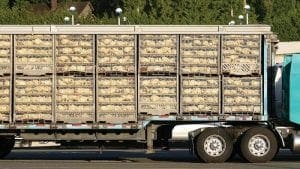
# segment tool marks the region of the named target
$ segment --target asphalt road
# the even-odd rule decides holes
[[[281,151],[272,162],[260,164],[252,164],[243,162],[239,157],[235,157],[232,161],[220,164],[207,164],[199,162],[186,150],[174,150],[167,152],[159,152],[155,154],[147,155],[141,150],[120,151],[114,150],[104,151],[102,154],[95,150],[48,150],[15,150],[8,156],[4,159],[0,161],[0,169],[66,169],[70,168],[75,169],[146,169],[219,169],[271,169],[275,168],[284,169],[300,169],[300,155],[295,155],[288,151]]]

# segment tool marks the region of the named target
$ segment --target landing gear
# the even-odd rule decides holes
[[[0,137],[0,158],[3,158],[9,154],[13,148],[15,143],[14,137]]]
[[[195,143],[196,148],[196,152],[198,157],[205,162],[210,163],[215,163],[224,162],[228,159],[232,153],[233,149],[233,142],[232,140],[225,130],[218,128],[207,128],[197,137],[196,144]]]

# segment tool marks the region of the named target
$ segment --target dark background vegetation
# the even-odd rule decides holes
[[[121,24],[194,24],[201,25],[205,24],[209,25],[214,24],[228,24],[230,20],[235,20],[238,25],[241,22],[236,18],[241,14],[245,15],[244,7],[244,0],[90,0],[94,8],[93,15],[83,18],[77,18],[75,22],[82,24],[116,24],[116,16],[114,12],[115,8],[120,7],[123,9],[123,16],[127,16],[128,21]],[[251,7],[250,14],[250,24],[267,24],[272,26],[273,31],[277,33],[280,41],[287,41],[300,40],[300,0],[246,0]],[[72,0],[58,0],[62,5],[57,10],[50,12],[46,12],[42,14],[37,14],[32,10],[31,5],[39,3],[50,3],[50,0],[0,0],[0,24],[65,24],[63,18],[70,15],[67,9],[67,5]],[[233,17],[231,15],[233,10]]]

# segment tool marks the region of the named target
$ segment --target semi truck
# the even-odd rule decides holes
[[[283,66],[275,66],[274,61],[277,40],[268,25],[124,25],[118,26],[108,25],[3,25],[0,28],[0,150],[0,157],[6,157],[14,147],[16,141],[31,142],[37,141],[80,144],[115,145],[123,143],[130,147],[140,144],[144,146],[147,153],[154,153],[157,147],[169,148],[170,143],[182,143],[181,146],[188,149],[201,160],[205,162],[224,162],[237,153],[249,162],[268,162],[283,148],[296,152],[300,152],[300,118],[298,105],[300,98],[299,84],[300,76],[299,66],[300,62],[298,54],[286,56]]]

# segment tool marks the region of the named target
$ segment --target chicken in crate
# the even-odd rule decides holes
[[[63,123],[89,123],[94,122],[94,115],[95,111],[94,104],[94,76],[82,76],[71,75],[67,76],[56,76],[57,81],[56,86],[56,99],[55,103],[56,113],[56,121]]]
[[[215,75],[219,73],[219,53],[218,55],[219,47],[219,35],[181,35],[180,51],[181,61],[181,73],[184,74],[193,74],[197,75],[206,74],[215,74]]]
[[[157,73],[161,74],[165,74],[176,73],[177,71],[177,59],[178,51],[177,53],[178,45],[178,39],[177,35],[140,35],[140,49],[139,72],[145,74],[153,74],[151,73],[157,74]]]
[[[261,62],[260,58],[261,52],[260,47],[261,41],[260,43],[261,40],[259,35],[223,35],[222,38],[222,73],[224,74],[239,75],[258,75],[260,74],[261,66],[260,68]]]
[[[178,113],[178,97],[177,82],[177,78],[175,77],[163,76],[158,77],[156,76],[149,76],[145,77],[140,77],[139,94],[139,114],[150,115],[173,115]]]
[[[184,114],[188,115],[192,114],[213,115],[218,115],[220,112],[220,80],[219,76],[215,77],[205,77],[194,76],[190,77],[182,77],[181,88],[181,113]]]
[[[12,48],[12,40],[11,35],[0,35],[0,47],[1,45],[0,54],[0,75],[9,74],[11,73],[11,68],[10,63],[11,65]]]
[[[52,76],[48,77],[35,77],[21,76],[17,76],[15,80],[15,101],[14,105],[15,109],[15,121],[23,123],[24,122],[34,122],[38,123],[43,122],[49,123],[53,120],[52,117],[52,111],[53,113],[52,107],[53,91],[52,93],[53,85],[53,81]]]
[[[74,72],[93,73],[94,71],[94,56],[93,58],[94,48],[93,46],[94,42],[94,36],[92,35],[56,35],[56,47],[55,51],[56,57],[56,73]]]
[[[136,121],[136,88],[135,86],[136,82],[134,76],[113,77],[98,77],[98,97],[97,120],[98,122],[113,123],[127,123]]]
[[[262,113],[261,100],[262,102],[261,77],[223,77],[223,108],[224,114],[231,114],[238,115],[236,114],[245,115],[249,115],[260,114]]]
[[[98,48],[97,52],[98,68],[97,68],[99,73],[104,74],[119,73],[124,74],[128,73],[131,74],[135,73],[135,35],[98,35],[97,38],[97,44]]]
[[[37,75],[52,74],[53,72],[53,36],[51,35],[16,35],[15,38],[15,44],[16,42],[15,51],[15,63],[16,61],[15,68],[15,73],[17,74],[30,75]]]
[[[0,87],[1,85],[0,92],[0,123],[8,123],[10,120],[11,106],[11,94],[10,96],[11,88],[11,76],[1,76],[0,79]]]

